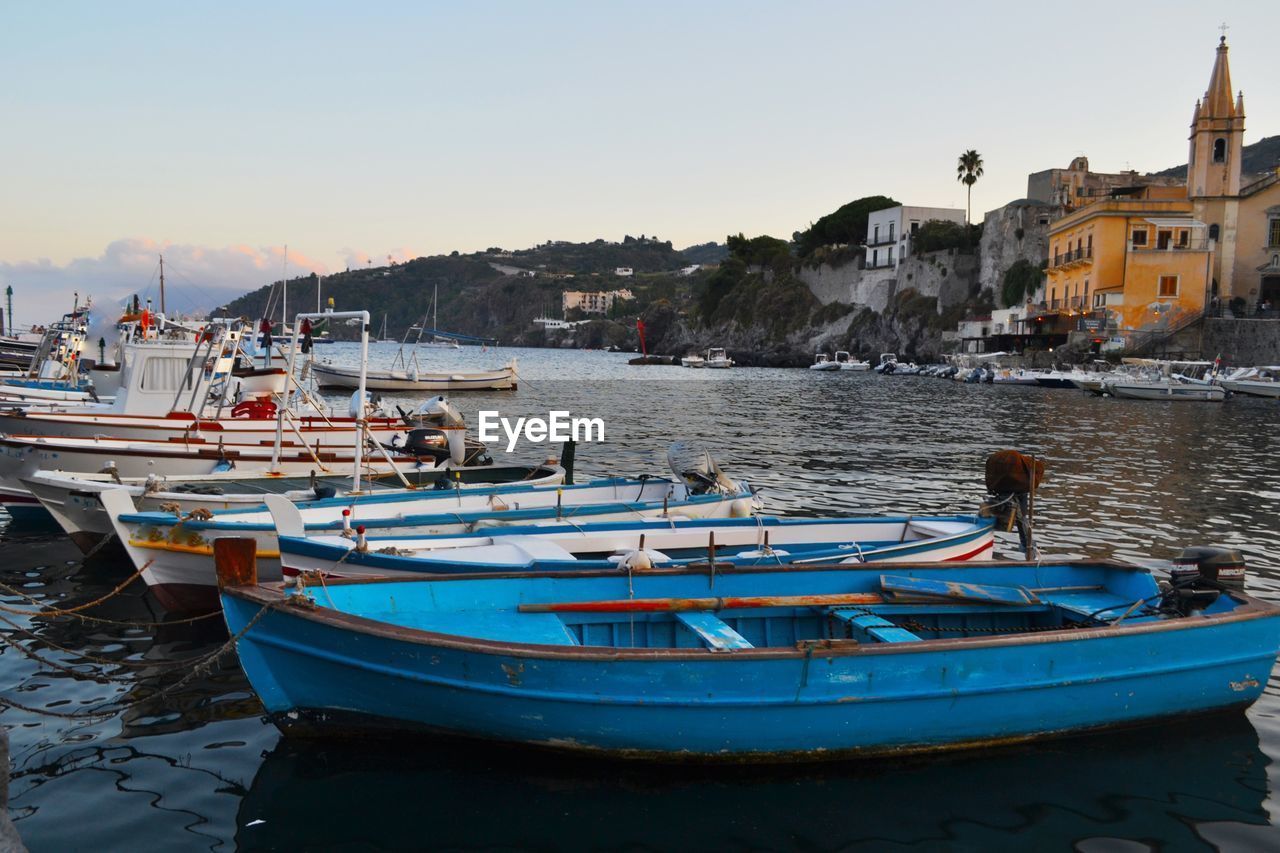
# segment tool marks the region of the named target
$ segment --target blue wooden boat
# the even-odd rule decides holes
[[[377,536],[306,535],[296,513],[286,502],[271,502],[277,528],[280,566],[285,577],[315,571],[332,577],[411,576],[436,573],[467,573],[505,571],[579,571],[630,567],[638,571],[708,561],[714,552],[716,562],[728,565],[768,565],[854,561],[915,560],[960,561],[990,558],[994,542],[994,519],[975,516],[929,516],[801,519],[764,516],[704,519],[648,518],[620,521],[514,526],[455,535]]]
[[[254,583],[251,542],[219,539],[223,609],[244,670],[273,720],[286,732],[385,730],[400,735],[411,729],[614,756],[668,759],[790,760],[951,749],[1012,742],[1246,707],[1262,694],[1280,645],[1280,608],[1235,591],[1163,591],[1146,569],[1108,562],[835,565],[775,567],[683,568],[625,575],[614,573],[473,575],[403,580],[336,580],[298,588]]]

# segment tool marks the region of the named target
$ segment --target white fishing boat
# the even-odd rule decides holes
[[[706,360],[703,356],[695,354],[691,354],[681,358],[681,366],[688,368],[700,369],[705,368]]]
[[[708,369],[727,369],[734,366],[734,361],[728,357],[725,348],[710,348],[707,352],[704,366]]]
[[[284,494],[292,500],[307,501],[339,496],[352,502],[404,492],[420,494],[422,489],[461,489],[553,485],[562,482],[568,474],[553,458],[537,465],[496,464],[483,444],[467,439],[462,415],[441,396],[427,402],[416,413],[405,415],[406,423],[415,424],[400,446],[393,443],[396,458],[408,456],[424,464],[371,467],[364,458],[349,476],[329,471],[302,474],[269,468],[261,472],[230,470],[200,475],[179,476],[153,473],[143,478],[119,477],[118,467],[111,475],[42,470],[20,481],[79,546],[87,551],[112,530],[100,503],[99,494],[109,489],[127,492],[138,510],[157,509],[187,513],[204,513],[259,506],[266,494]]]
[[[872,369],[878,373],[890,372],[893,368],[889,365],[896,365],[897,361],[897,357],[895,353],[881,353],[879,357],[879,363]]]
[[[816,353],[814,363],[809,366],[809,370],[822,371],[839,371],[841,368],[839,363],[833,360],[825,353]]]
[[[649,518],[668,520],[741,518],[751,515],[759,505],[745,483],[729,494],[691,494],[682,483],[656,478],[647,480],[606,480],[571,486],[523,486],[372,496],[359,500],[340,498],[296,504],[283,495],[267,496],[267,508],[213,513],[210,518],[178,516],[172,512],[134,512],[131,502],[117,491],[101,494],[102,503],[131,560],[166,607],[185,610],[216,609],[216,583],[212,542],[218,538],[248,536],[256,539],[258,571],[278,580],[281,572],[274,514],[289,513],[316,536],[331,532],[349,536],[462,536],[484,530],[497,537],[505,527],[578,528],[587,523],[618,522]]]
[[[845,351],[837,351],[835,354],[835,362],[839,365],[839,369],[849,371],[869,371],[871,367],[870,362],[859,360],[852,358],[849,352]]]
[[[460,370],[432,371],[422,370],[415,362],[407,369],[367,369],[366,387],[370,390],[404,392],[449,392],[479,390],[510,390],[518,387],[517,359],[511,359],[505,366],[488,370]],[[361,368],[331,364],[327,362],[315,362],[310,370],[321,388],[356,388],[360,382]]]

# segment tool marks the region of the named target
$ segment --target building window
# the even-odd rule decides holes
[[[895,237],[895,223],[891,222],[888,226],[888,241],[890,242],[894,241]]]
[[[879,226],[878,224],[874,226],[873,235],[873,243],[879,243]]]
[[[894,250],[892,246],[890,246],[887,251],[887,265],[892,265],[894,262]]]
[[[1218,224],[1212,224],[1209,226],[1208,235],[1209,239],[1215,241],[1219,239],[1220,230]]]
[[[1214,141],[1213,152],[1213,162],[1218,163],[1223,163],[1226,159],[1226,140],[1223,138],[1219,138]]]
[[[1274,247],[1280,246],[1280,218],[1274,218],[1269,221],[1269,230],[1268,247]]]
[[[1102,293],[1094,293],[1093,306],[1096,308],[1103,307],[1106,303],[1106,294]]]
[[[910,232],[913,236],[918,232],[920,223],[917,221],[912,221],[910,225]]]
[[[1157,297],[1162,298],[1178,297],[1178,293],[1179,277],[1175,275],[1163,275],[1159,277],[1157,289]]]
[[[1157,249],[1164,250],[1169,248],[1172,241],[1173,235],[1172,230],[1157,230]]]
[[[1189,244],[1189,231],[1185,229],[1180,229],[1178,233],[1177,247],[1182,248],[1187,248]]]
[[[1132,231],[1132,238],[1131,242],[1134,247],[1143,247],[1147,246],[1148,232],[1146,228],[1137,228]]]
[[[872,267],[878,266],[878,249],[873,249]]]
[[[1049,223],[1049,216],[1041,216],[1038,220],[1038,224],[1042,226],[1047,226]]]

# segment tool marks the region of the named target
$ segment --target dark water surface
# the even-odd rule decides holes
[[[758,849],[1280,849],[1274,814],[1280,806],[1280,678],[1246,715],[941,759],[763,768],[622,765],[440,739],[407,743],[283,740],[267,722],[233,657],[173,688],[190,670],[180,663],[220,647],[227,636],[217,621],[132,627],[67,618],[35,620],[9,611],[31,603],[6,590],[1,603],[0,698],[29,707],[0,709],[14,755],[10,812],[32,850],[305,849]],[[473,424],[480,408],[515,417],[558,409],[606,420],[606,443],[579,447],[579,476],[663,473],[666,444],[673,438],[694,438],[711,447],[730,474],[763,486],[769,511],[791,514],[972,511],[982,495],[982,462],[989,451],[1012,446],[1046,458],[1050,475],[1037,503],[1041,547],[1046,553],[1165,560],[1186,543],[1228,543],[1244,549],[1251,564],[1250,592],[1280,601],[1280,412],[1273,401],[1233,399],[1222,405],[1103,400],[1065,391],[966,385],[923,378],[765,370],[700,371],[626,367],[626,355],[522,350],[520,390],[454,398]],[[133,573],[117,556],[81,563],[79,553],[59,532],[9,526],[0,549],[0,581],[48,606],[67,608],[103,597]],[[86,614],[125,623],[165,622],[165,613],[141,587],[129,586]],[[431,354],[448,366],[499,364],[511,351]],[[111,700],[106,718],[70,719],[47,715],[80,713]],[[556,448],[522,445],[511,458],[539,459]],[[18,646],[65,667],[60,670],[22,655]],[[349,360],[351,349],[337,344],[323,354]],[[109,675],[107,684],[76,676]]]

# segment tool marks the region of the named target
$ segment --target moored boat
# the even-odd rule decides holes
[[[450,392],[476,390],[508,390],[517,388],[517,361],[513,359],[502,367],[486,370],[441,370],[431,371],[419,369],[416,364],[407,369],[367,369],[367,389],[379,391]],[[323,362],[315,362],[310,369],[320,387],[353,389],[358,387],[361,380],[360,367],[349,367]]]
[[[815,354],[815,358],[814,363],[809,366],[809,370],[822,371],[837,371],[841,369],[840,365],[837,361],[832,360],[826,353],[820,352]]]
[[[244,671],[272,719],[285,733],[430,732],[629,758],[751,761],[809,759],[945,750],[1009,743],[1247,707],[1263,693],[1280,645],[1280,608],[1230,589],[1180,587],[1164,591],[1148,570],[1110,562],[703,567],[640,572],[536,573],[389,581],[329,580],[288,589],[278,584],[259,585],[236,540],[222,540],[222,607]]]

